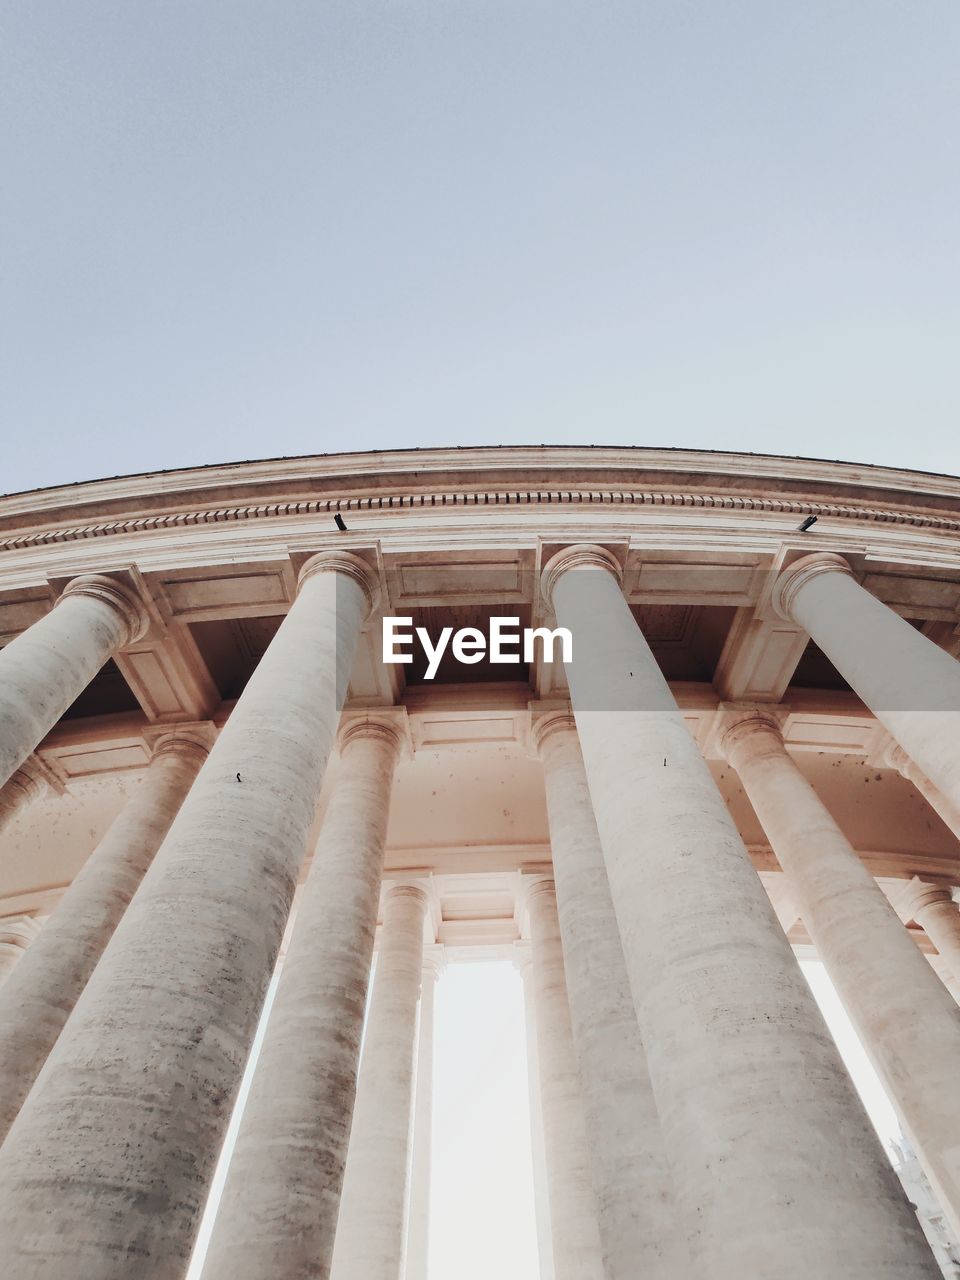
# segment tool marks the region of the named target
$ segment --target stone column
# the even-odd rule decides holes
[[[53,610],[24,631],[0,651],[0,786],[8,780],[113,654],[141,636],[147,629],[148,617],[142,601],[132,589],[113,577],[89,574],[70,581]]]
[[[535,999],[532,971],[532,960],[530,942],[514,943],[514,964],[521,976],[524,998],[530,1122],[531,1155],[540,1280],[555,1280],[551,1223],[548,1198],[539,1061],[537,1042]]]
[[[36,773],[24,765],[14,771],[7,781],[0,788],[0,833],[4,830],[23,809],[42,794],[44,784]]]
[[[953,803],[909,757],[905,750],[898,743],[891,743],[886,750],[884,763],[895,769],[915,787],[948,828],[960,839],[960,805]]]
[[[328,1277],[356,1088],[357,1067],[379,900],[389,806],[395,768],[403,741],[403,721],[399,712],[385,711],[349,721],[340,731],[340,767],[306,884],[303,890],[254,1078],[244,1111],[203,1273],[205,1280],[303,1280]]]
[[[554,884],[550,879],[535,879],[525,891],[532,951],[532,968],[548,1194],[556,1280],[605,1280],[597,1218],[597,1203],[591,1179],[583,1103],[571,1026]]]
[[[952,1220],[960,1223],[960,1096],[954,1086],[960,1055],[960,1010],[905,930],[898,915],[787,752],[775,717],[759,708],[727,708],[719,747],[734,766],[792,889],[809,935],[878,1071],[914,1147]]]
[[[414,884],[398,883],[386,889],[383,922],[358,1081],[356,1103],[343,1185],[331,1273],[335,1280],[399,1280],[404,1254],[404,1217],[409,1169],[417,1006],[421,982],[426,893]]]
[[[960,663],[855,582],[849,563],[840,555],[820,553],[802,557],[781,574],[774,587],[773,606],[782,617],[803,627],[917,765],[953,804],[960,805]]]
[[[12,972],[41,931],[41,925],[31,916],[19,915],[0,919],[0,988],[5,987]]]
[[[904,888],[901,901],[908,913],[906,918],[915,920],[932,942],[947,966],[954,980],[960,982],[960,911],[949,889],[921,881],[918,877],[914,877]]]
[[[439,946],[425,950],[421,988],[415,1084],[415,1093],[407,1241],[404,1280],[428,1280],[432,1153],[435,989],[438,978],[444,966],[443,948]]]
[[[0,1144],[4,1138],[168,830],[208,752],[202,739],[174,729],[158,738],[145,777],[60,900],[36,945],[0,992]]]
[[[236,705],[0,1150],[0,1273],[25,1280],[182,1280],[284,929],[360,632],[375,597],[372,570],[350,553],[326,552],[311,558],[301,572],[298,596]]]
[[[533,736],[543,764],[563,958],[574,1043],[579,1064],[582,1097],[606,1280],[674,1280],[689,1270],[689,1258],[675,1208],[671,1179],[601,850],[573,715],[568,708],[538,708],[533,704]]]
[[[573,637],[573,658],[567,672],[588,781],[681,1219],[689,1228],[692,1273],[707,1272],[716,1280],[741,1280],[744,1275],[803,1280],[814,1274],[856,1280],[934,1276],[925,1241],[850,1081],[725,804],[621,592],[619,564],[606,549],[582,545],[559,552],[544,569],[544,598]]]

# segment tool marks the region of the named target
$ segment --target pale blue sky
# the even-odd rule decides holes
[[[760,0],[579,3],[539,0],[333,0],[8,0],[0,12],[0,245],[0,489],[10,490],[128,471],[357,447],[514,442],[619,442],[798,453],[960,471],[960,167],[960,9],[953,0],[810,0],[801,6]]]

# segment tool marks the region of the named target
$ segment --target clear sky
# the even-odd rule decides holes
[[[960,10],[954,0],[810,0],[802,5],[696,0],[390,0],[7,0],[0,16],[0,245],[0,491],[130,471],[342,448],[507,442],[642,443],[797,453],[960,472],[960,168],[958,161]]]

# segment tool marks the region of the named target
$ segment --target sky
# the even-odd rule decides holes
[[[624,443],[778,452],[960,472],[960,230],[956,124],[960,114],[960,9],[953,0],[813,0],[796,6],[752,0],[606,0],[137,0],[6,0],[0,18],[0,492],[136,471],[341,449],[501,443]]]
[[[5,0],[0,15],[0,485],[2,493],[117,474],[264,457],[360,449],[518,443],[631,444],[771,452],[960,473],[960,175],[956,142],[960,103],[960,9],[953,0],[811,0],[801,5],[699,0],[433,0]],[[521,988],[509,966],[455,966],[438,985],[436,1198],[431,1280],[533,1280],[535,1272]],[[812,979],[885,1137],[894,1123],[828,987]],[[477,1229],[477,1204],[486,1204],[498,1229]]]

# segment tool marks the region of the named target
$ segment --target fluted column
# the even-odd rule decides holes
[[[0,651],[0,785],[6,782],[115,652],[142,636],[149,621],[143,603],[133,590],[112,576],[86,575],[70,581],[53,609]]]
[[[246,687],[86,987],[0,1151],[0,1273],[18,1280],[182,1280],[244,1065],[281,940],[361,627],[373,604],[374,578],[368,566],[350,553],[326,552],[312,558],[301,571],[298,596]]]
[[[556,1280],[605,1280],[597,1218],[597,1203],[591,1179],[580,1078],[574,1048],[554,884],[550,879],[537,879],[526,888],[525,902],[529,917],[532,952],[532,969],[548,1193]]]
[[[960,1010],[902,925],[899,916],[788,753],[776,719],[764,710],[729,708],[719,746],[738,774],[794,893],[798,908],[815,946],[888,1091],[915,1148],[953,1221],[960,1222],[960,1095],[953,1086],[960,1061]]]
[[[404,1221],[409,1165],[417,1007],[421,983],[426,892],[415,884],[398,883],[386,889],[383,921],[358,1080],[356,1103],[343,1185],[331,1273],[335,1280],[399,1280],[404,1254]]]
[[[960,805],[960,663],[858,584],[846,559],[833,553],[820,553],[802,557],[778,577],[772,604],[784,618],[803,627],[917,765],[954,805]]]
[[[647,1280],[674,1280],[689,1269],[689,1258],[675,1207],[673,1189],[594,816],[573,715],[567,708],[538,711],[534,704],[533,734],[543,765],[560,930],[573,1035],[579,1066],[587,1135],[607,1280],[633,1280],[639,1272]]]
[[[916,764],[898,743],[890,743],[885,753],[885,763],[894,768],[916,788],[949,829],[960,839],[960,805],[951,801]]]
[[[16,769],[4,784],[0,788],[0,833],[24,809],[42,794],[44,784],[34,771],[25,765]]]
[[[403,740],[403,723],[398,712],[373,713],[347,723],[340,732],[340,768],[299,906],[256,1070],[245,1107],[203,1273],[204,1280],[325,1280],[329,1271],[353,1109],[362,1028],[377,917],[389,806],[395,768]]]
[[[6,1134],[177,813],[208,752],[202,739],[174,730],[158,738],[145,777],[62,897],[35,946],[0,992],[0,1143]]]
[[[936,948],[956,982],[960,982],[960,910],[949,889],[921,881],[917,876],[904,887],[901,902],[908,912],[907,919],[915,920]]]
[[[2,999],[2,988],[6,986],[11,974],[41,931],[41,925],[31,916],[19,915],[0,919],[0,999]]]
[[[406,1255],[403,1280],[427,1280],[428,1270],[432,1158],[435,992],[437,980],[444,966],[443,947],[436,947],[425,950],[420,999],[415,1084],[415,1094]]]
[[[746,1275],[798,1280],[821,1274],[855,1280],[933,1276],[928,1249],[854,1090],[725,804],[620,589],[620,567],[609,551],[582,545],[559,552],[544,569],[544,598],[573,637],[573,658],[567,672],[588,781],[681,1219],[689,1227],[692,1271],[707,1270],[714,1280],[740,1280]]]
[[[532,1173],[539,1268],[539,1280],[555,1280],[551,1224],[547,1183],[539,1061],[531,948],[529,941],[514,943],[513,962],[522,980],[524,1001]]]

